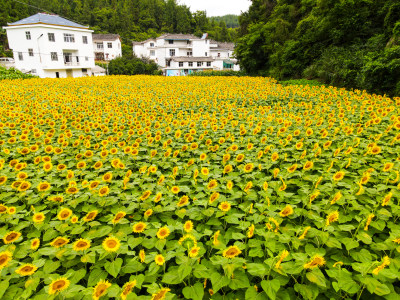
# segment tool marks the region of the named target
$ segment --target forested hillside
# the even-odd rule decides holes
[[[24,18],[42,11],[37,8],[57,14],[83,24],[88,25],[98,33],[119,33],[130,50],[130,40],[142,41],[150,37],[155,37],[162,33],[191,33],[201,36],[203,32],[208,32],[210,38],[222,41],[233,41],[236,37],[237,29],[228,28],[223,20],[217,22],[209,19],[204,11],[190,12],[189,7],[178,4],[176,0],[62,0],[20,0],[34,7],[22,4],[13,0],[0,0],[0,27],[17,20]],[[4,55],[2,48],[6,45],[6,36],[4,30],[0,35],[0,56]]]
[[[214,17],[210,17],[211,22],[213,21],[218,22],[218,23],[222,21],[225,22],[225,23],[228,28],[235,28],[239,27],[239,19],[237,15],[229,14],[227,15]]]
[[[253,0],[248,12],[243,13],[239,18],[240,24],[240,36],[236,50],[242,66],[248,73],[273,76],[278,79],[301,78],[318,79],[325,83],[351,88],[366,89],[371,92],[395,95],[400,95],[400,0],[346,0],[342,1],[332,0]]]

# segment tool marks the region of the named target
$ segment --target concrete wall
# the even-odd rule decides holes
[[[57,26],[41,24],[36,25],[31,25],[11,26],[5,27],[9,43],[9,47],[13,50],[16,68],[23,71],[29,71],[34,70],[33,74],[43,77],[56,72],[53,70],[60,70],[68,68],[64,63],[63,52],[73,53],[73,62],[74,68],[79,69],[85,68],[90,70],[94,65],[94,57],[92,41],[92,31],[84,29]],[[75,42],[64,42],[64,33],[74,34]],[[58,60],[53,62],[51,59],[51,52],[56,52]],[[55,41],[49,41],[48,33],[54,33]],[[29,41],[26,37],[26,31],[30,32],[31,39]],[[83,36],[87,37],[88,44],[83,43]],[[33,56],[30,56],[28,49],[33,49]],[[19,57],[19,53],[22,53],[22,61]],[[79,63],[76,61],[78,56]]]
[[[100,52],[104,53],[104,59],[108,61],[122,56],[122,54],[121,43],[119,39],[112,41],[94,41],[93,44],[93,48],[94,52]],[[97,45],[98,44],[103,44],[103,49],[99,49]],[[108,43],[111,43],[112,48],[108,48]]]

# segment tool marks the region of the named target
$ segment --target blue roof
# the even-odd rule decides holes
[[[74,27],[85,28],[89,28],[86,26],[84,26],[74,22],[68,20],[57,15],[52,15],[43,13],[40,13],[36,14],[26,18],[13,23],[9,23],[10,26],[15,25],[37,24],[38,23],[53,25]]]

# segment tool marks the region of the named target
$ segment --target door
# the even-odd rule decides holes
[[[67,77],[71,77],[72,79],[73,75],[72,69],[67,69],[66,71]]]

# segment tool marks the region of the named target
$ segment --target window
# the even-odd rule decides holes
[[[188,53],[187,51],[187,56],[192,56],[192,52],[190,50]]]
[[[37,70],[36,69],[32,69],[31,72],[32,73],[37,73]]]
[[[169,40],[169,44],[174,44],[174,41],[173,40]]]
[[[97,43],[97,49],[103,49],[104,47],[103,43]]]
[[[51,42],[55,42],[55,37],[54,33],[48,33],[48,40]]]
[[[112,43],[110,42],[108,42],[107,45],[108,48],[112,48]]]
[[[211,62],[207,62],[207,67],[211,67]]]
[[[58,61],[58,57],[57,52],[51,52],[51,61]]]
[[[23,61],[23,53],[22,52],[18,52],[18,57],[20,61]]]
[[[166,66],[169,67],[170,67],[171,63],[170,65],[170,60],[166,60]]]
[[[150,56],[155,56],[155,50],[150,50]]]
[[[169,52],[170,56],[175,56],[175,49],[170,49]]]
[[[87,69],[86,68],[82,68],[82,73],[87,73]]]
[[[88,61],[89,60],[87,56],[85,57],[85,61]]]
[[[34,56],[33,49],[31,48],[28,49],[29,56],[33,57]]]
[[[183,67],[183,62],[179,62],[179,67]]]
[[[60,78],[59,72],[55,72],[56,78]]]
[[[69,42],[74,43],[75,41],[74,35],[72,34],[68,34],[64,33],[64,42]]]
[[[209,53],[205,52],[205,56],[208,56],[208,54]]]
[[[150,43],[150,47],[154,47],[154,43]]]
[[[197,62],[197,67],[201,67],[202,66],[202,62]]]
[[[88,44],[88,40],[87,36],[82,36],[83,45],[84,44]]]
[[[193,62],[189,62],[188,65],[189,67],[193,67]]]
[[[27,40],[31,40],[31,35],[30,31],[26,31],[25,34],[26,34],[26,38]]]

